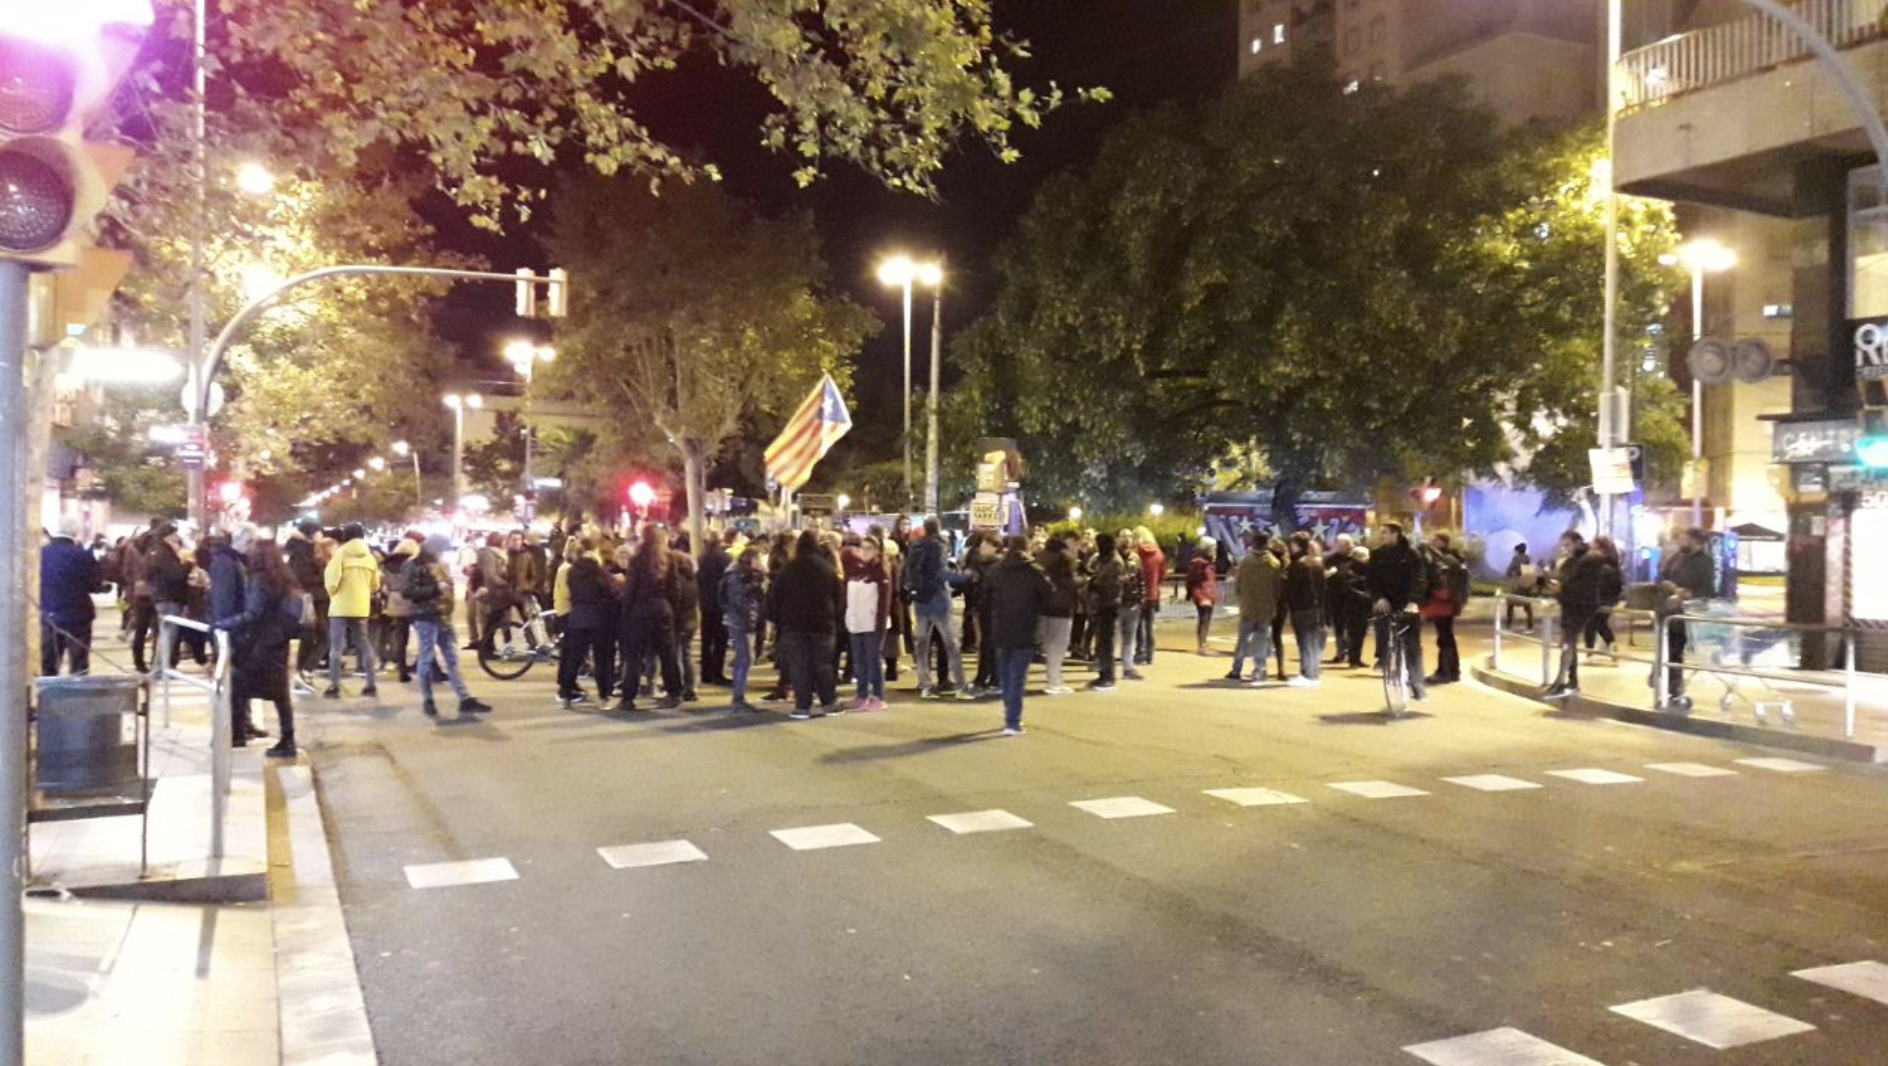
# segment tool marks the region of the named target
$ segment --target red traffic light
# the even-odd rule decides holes
[[[656,494],[652,486],[646,481],[638,480],[630,485],[626,493],[631,503],[640,508],[647,508],[654,502]]]

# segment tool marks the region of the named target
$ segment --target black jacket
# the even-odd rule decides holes
[[[1707,553],[1702,550],[1691,552],[1681,550],[1666,560],[1662,567],[1661,578],[1686,591],[1691,599],[1707,599],[1716,595],[1714,566]]]
[[[1387,600],[1393,610],[1414,609],[1427,598],[1428,586],[1427,569],[1407,540],[1373,551],[1366,566],[1365,577],[1366,588],[1372,601]]]
[[[700,611],[703,619],[718,618],[722,613],[720,594],[721,581],[731,564],[731,557],[718,545],[705,552],[698,562],[697,579]]]
[[[1293,560],[1287,569],[1285,591],[1286,608],[1291,612],[1310,611],[1322,612],[1325,603],[1326,580],[1322,563],[1313,556],[1305,555]]]
[[[656,560],[645,557],[640,551],[630,559],[621,603],[624,625],[651,623],[673,625],[675,613],[677,570],[672,559],[663,557],[657,570]]]
[[[835,634],[837,619],[837,597],[841,588],[835,566],[824,552],[813,552],[793,559],[781,569],[773,584],[776,617],[781,630],[822,635]]]
[[[616,605],[614,591],[609,577],[598,560],[586,555],[572,560],[566,579],[570,600],[570,610],[566,623],[571,630],[609,630],[614,622]]]
[[[75,624],[94,619],[96,611],[90,596],[102,587],[100,568],[92,553],[69,538],[57,537],[41,549],[41,582],[40,597],[42,616],[49,621]]]
[[[228,617],[242,611],[246,600],[247,569],[244,558],[232,547],[223,544],[213,551],[207,568],[211,579],[210,596],[210,618]]]
[[[299,599],[291,607],[286,590],[272,587],[262,580],[248,579],[242,605],[238,612],[225,616],[215,617],[214,626],[231,633],[234,652],[239,666],[261,661],[270,654],[278,657],[300,630]]]
[[[1073,617],[1076,608],[1077,587],[1074,562],[1067,550],[1059,551],[1045,549],[1038,557],[1038,563],[1052,590],[1052,594],[1042,613],[1048,617],[1060,618]]]
[[[990,619],[990,639],[994,647],[1002,649],[1023,649],[1036,647],[1039,620],[1051,604],[1054,592],[1049,579],[1024,555],[1011,553],[987,569],[982,582],[982,597]]]
[[[186,603],[190,597],[189,580],[190,566],[184,562],[167,541],[159,540],[152,549],[147,561],[146,573],[151,586],[154,601],[161,603]]]
[[[1561,565],[1558,576],[1559,586],[1557,598],[1564,612],[1592,613],[1602,605],[1606,565],[1604,557],[1582,544]]]
[[[1119,612],[1122,604],[1123,590],[1123,568],[1118,552],[1097,553],[1089,566],[1088,599],[1091,613],[1097,615],[1113,615]]]
[[[316,548],[313,542],[298,530],[290,534],[284,549],[288,568],[298,584],[318,601],[325,601],[329,598],[326,591],[323,568],[317,560]]]
[[[700,613],[700,590],[693,557],[684,552],[672,552],[671,562],[675,577],[673,587],[676,625],[679,632],[692,633],[698,629]]]

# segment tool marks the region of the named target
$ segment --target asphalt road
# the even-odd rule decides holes
[[[998,704],[921,703],[901,692],[889,712],[796,723],[777,713],[731,719],[713,705],[630,719],[556,709],[547,668],[515,683],[473,682],[498,712],[474,723],[423,720],[414,695],[383,681],[383,702],[307,703],[307,719],[349,925],[383,1062],[390,1064],[1189,1064],[1522,1066],[1883,1063],[1888,1004],[1792,974],[1888,958],[1888,775],[1875,768],[1811,762],[1797,773],[1737,761],[1780,753],[1552,713],[1468,683],[1440,690],[1422,715],[1389,722],[1374,678],[1332,673],[1321,690],[1252,690],[1216,680],[1229,663],[1165,650],[1146,681],[1106,694],[1030,699],[1025,738],[1001,739]],[[598,848],[686,840],[706,861],[612,868]],[[875,842],[795,851],[774,830],[855,825]],[[931,817],[1004,810],[1027,827],[957,835]],[[508,879],[416,889],[441,863],[476,861]],[[1108,820],[1071,803],[1131,796],[1170,811]],[[1264,788],[1301,801],[1242,807],[1205,790]],[[1383,781],[1423,793],[1376,799],[1334,786]],[[1512,777],[1506,792],[1443,780],[1476,775]],[[1649,1012],[1690,1036],[1612,1010],[1645,1001]],[[1886,971],[1849,967],[1826,979],[1855,986]],[[1601,784],[1554,774],[1582,769],[1630,777]]]

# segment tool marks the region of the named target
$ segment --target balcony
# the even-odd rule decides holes
[[[1623,116],[1683,95],[1810,59],[1811,52],[1798,36],[1777,21],[1754,11],[1751,17],[1671,37],[1623,55],[1618,65],[1622,85],[1620,111]],[[1795,6],[1797,11],[1838,48],[1849,48],[1888,38],[1888,0],[1808,0]]]

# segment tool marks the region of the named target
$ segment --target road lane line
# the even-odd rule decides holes
[[[1804,773],[1825,771],[1826,767],[1818,764],[1787,758],[1769,757],[1732,760],[1737,764],[1782,773]]]
[[[1644,779],[1636,776],[1595,768],[1582,768],[1569,770],[1554,770],[1544,771],[1549,775],[1590,785],[1608,785],[1634,783],[1642,783]]]
[[[1247,807],[1309,803],[1306,799],[1291,794],[1264,788],[1230,788],[1204,790],[1204,794],[1230,802],[1242,807]]]
[[[1431,795],[1423,790],[1409,787],[1386,781],[1374,780],[1331,784],[1327,787],[1371,799],[1382,799]]]
[[[1599,1062],[1516,1029],[1505,1027],[1460,1037],[1404,1047],[1404,1051],[1435,1066],[1604,1066]]]
[[[981,811],[928,816],[928,820],[956,834],[967,834],[1032,828],[1034,824],[1009,812],[998,809]]]
[[[881,842],[879,838],[853,823],[836,824],[775,830],[769,833],[784,844],[796,851],[816,850]]]
[[[1697,990],[1610,1007],[1611,1011],[1715,1049],[1722,1050],[1814,1030],[1815,1026],[1709,990]]]
[[[404,869],[410,887],[417,889],[449,887],[520,879],[519,875],[507,858],[488,858],[466,861],[408,865]]]
[[[1176,813],[1173,809],[1140,797],[1129,796],[1080,801],[1074,801],[1070,805],[1105,819],[1117,819]]]
[[[596,848],[597,852],[608,865],[615,869],[624,869],[707,861],[708,856],[686,839]]]
[[[1670,763],[1647,764],[1647,769],[1680,776],[1699,778],[1708,777],[1740,776],[1737,771],[1705,764],[1685,762]]]
[[[1486,792],[1495,792],[1529,790],[1543,788],[1540,784],[1503,775],[1493,774],[1485,774],[1457,777],[1444,777],[1443,781]]]
[[[1793,976],[1831,988],[1873,1000],[1888,1005],[1888,966],[1878,961],[1859,962],[1795,971]]]

